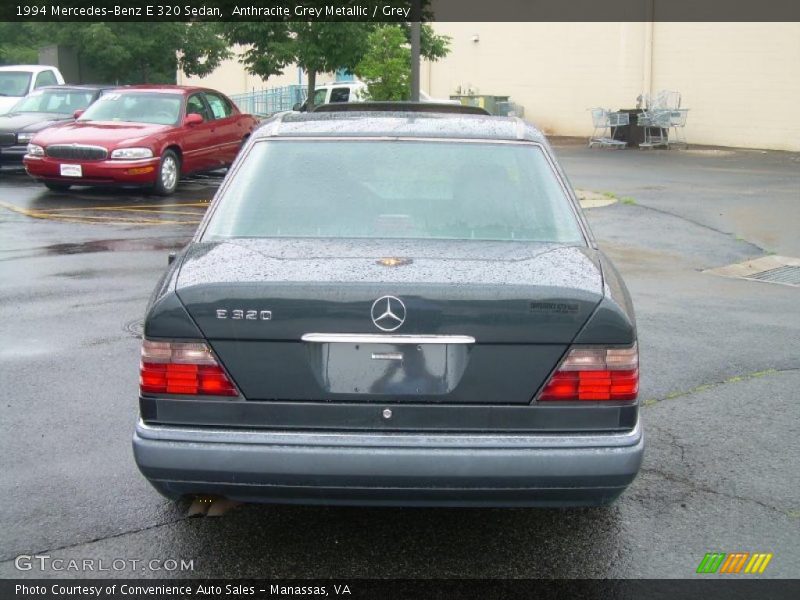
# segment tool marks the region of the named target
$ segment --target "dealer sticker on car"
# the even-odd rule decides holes
[[[61,176],[68,177],[82,177],[82,166],[78,164],[60,164],[60,172]]]

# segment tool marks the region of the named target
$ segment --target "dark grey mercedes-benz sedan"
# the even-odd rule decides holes
[[[524,506],[602,504],[613,501],[638,474],[644,446],[637,401],[639,371],[634,316],[630,297],[616,269],[594,243],[574,193],[541,132],[518,119],[466,113],[481,111],[434,105],[365,106],[274,116],[252,135],[226,178],[191,243],[173,261],[154,292],[147,311],[141,357],[140,419],[133,440],[135,459],[145,477],[165,496],[212,495],[244,501],[359,504]]]

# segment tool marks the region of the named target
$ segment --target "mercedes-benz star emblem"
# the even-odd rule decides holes
[[[371,317],[376,327],[383,331],[390,332],[399,328],[404,322],[406,318],[406,308],[403,302],[399,298],[392,296],[384,296],[377,299],[373,304],[371,310]]]

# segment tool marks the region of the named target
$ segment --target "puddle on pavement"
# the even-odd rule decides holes
[[[626,273],[634,271],[648,273],[654,273],[666,268],[672,268],[685,262],[686,257],[667,250],[658,250],[609,241],[603,241],[600,246]]]
[[[47,246],[41,249],[43,254],[60,256],[86,253],[105,252],[156,251],[166,251],[180,249],[188,243],[191,238],[185,237],[176,238],[145,238],[94,240],[76,243],[64,243]]]

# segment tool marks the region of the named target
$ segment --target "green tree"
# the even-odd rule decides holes
[[[375,27],[373,23],[345,22],[234,22],[225,24],[226,37],[230,43],[243,46],[244,50],[240,57],[240,61],[250,73],[265,79],[273,75],[281,74],[287,66],[293,63],[307,71],[309,108],[313,108],[312,104],[317,74],[342,69],[353,71],[369,48],[368,35]]]
[[[369,99],[383,101],[396,100],[400,101],[409,99],[411,94],[410,77],[410,65],[411,57],[409,24],[383,24],[368,35],[369,49],[355,69],[355,74],[367,83]],[[429,25],[423,25],[421,29],[420,42],[420,54],[428,60],[434,61],[446,56],[449,51],[450,37],[437,35]]]
[[[436,34],[432,27],[427,24],[422,24],[420,35],[420,55],[430,61],[436,61],[448,55],[450,51],[450,43],[451,39],[449,36]],[[410,44],[411,34],[409,22],[402,25],[408,43]]]
[[[369,50],[355,69],[355,74],[367,84],[369,99],[383,101],[395,100],[400,101],[410,99],[410,69],[411,51],[402,28],[394,25],[386,25],[378,28],[369,35]]]
[[[67,46],[76,50],[81,61],[98,81],[123,84],[138,83],[174,83],[177,69],[193,75],[206,75],[231,53],[217,23],[196,22],[192,23],[176,22],[45,22],[24,24],[27,39],[25,53],[35,62],[39,47],[52,44]],[[0,39],[0,51],[5,55],[9,49],[20,55],[13,44],[20,38],[18,34],[9,45],[4,34]]]
[[[36,64],[38,61],[38,50],[37,43],[32,39],[31,26],[27,23],[5,22],[0,22],[0,65],[9,64]]]
[[[307,72],[308,76],[307,86],[309,102],[309,108],[313,108],[313,99],[317,73],[332,72],[343,68],[352,72],[369,48],[369,35],[374,26],[370,23],[350,23],[310,22],[308,23],[294,23],[296,49],[295,59],[297,64]]]
[[[377,57],[385,50],[387,56],[403,54],[403,48],[410,36],[409,24],[388,25],[370,22],[298,22],[294,21],[262,22],[228,22],[224,26],[226,38],[231,45],[238,45],[244,47],[239,59],[250,73],[266,80],[271,76],[281,74],[288,65],[295,64],[307,72],[308,108],[313,108],[313,98],[317,74],[345,69],[358,74],[360,64],[370,51]],[[423,25],[421,33],[421,55],[430,60],[436,60],[449,53],[449,37],[437,35],[429,25]],[[396,69],[398,73],[392,75],[393,81],[398,77],[400,68],[410,71],[410,52],[402,66],[396,60],[386,67]],[[392,48],[381,48],[382,41],[387,35],[391,37]]]

